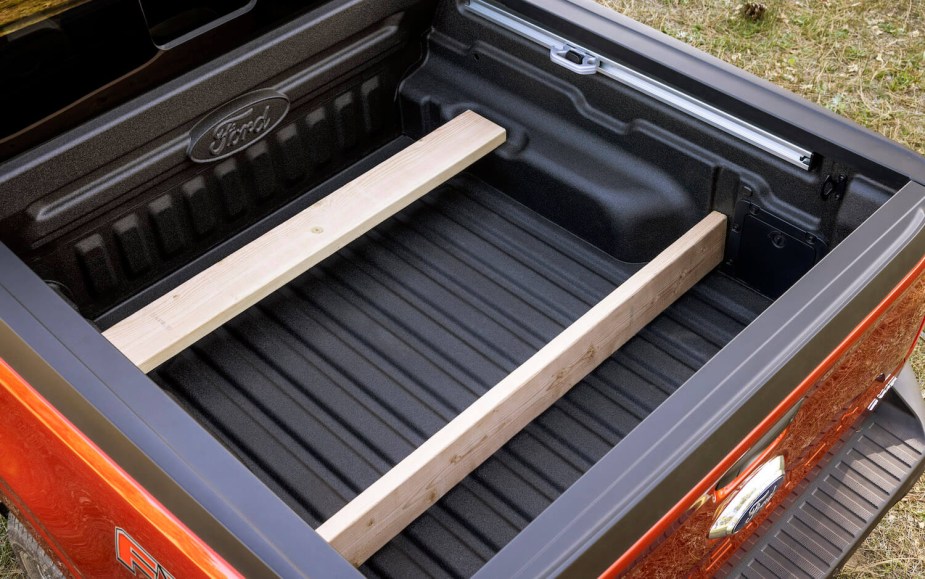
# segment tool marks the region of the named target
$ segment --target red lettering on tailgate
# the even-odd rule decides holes
[[[174,579],[172,575],[163,568],[158,562],[129,535],[122,528],[116,528],[116,550],[117,560],[135,575],[140,571],[143,577],[151,579]]]

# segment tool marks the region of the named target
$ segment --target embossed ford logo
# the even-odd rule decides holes
[[[708,535],[710,539],[722,538],[739,532],[761,512],[770,502],[772,498],[783,483],[786,475],[785,462],[783,456],[776,456],[763,464],[729,498],[711,527]]]
[[[283,120],[289,109],[289,99],[284,95],[272,89],[262,89],[239,97],[227,103],[197,123],[190,132],[189,158],[195,162],[204,163],[226,158],[246,148],[267,134]]]

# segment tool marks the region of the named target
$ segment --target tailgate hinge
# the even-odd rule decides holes
[[[895,385],[899,376],[894,376],[889,379],[884,387],[874,400],[870,403],[867,410],[873,412],[880,403],[884,397]]]

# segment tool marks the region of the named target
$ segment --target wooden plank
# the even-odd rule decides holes
[[[150,371],[391,216],[461,171],[505,141],[506,130],[471,111],[467,111],[371,170],[191,279],[103,333],[118,348],[145,373]]]
[[[713,212],[488,392],[316,530],[353,565],[360,565],[516,434],[613,353],[722,260],[726,227],[725,215]]]

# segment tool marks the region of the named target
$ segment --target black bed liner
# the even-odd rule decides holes
[[[307,522],[317,527],[637,270],[639,265],[618,261],[473,177],[464,175],[426,197],[173,359],[152,375]],[[761,312],[771,302],[720,273],[713,273],[534,422],[368,562],[361,570],[370,575],[471,575]]]

